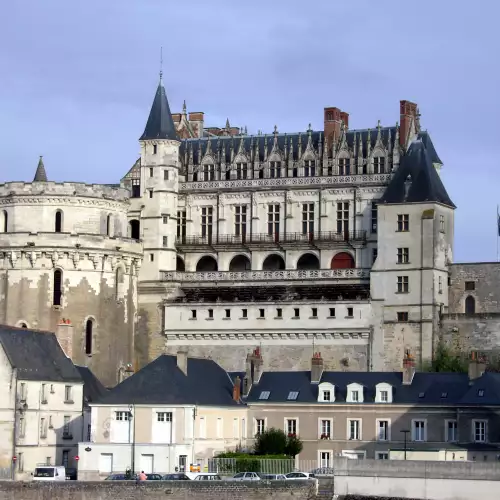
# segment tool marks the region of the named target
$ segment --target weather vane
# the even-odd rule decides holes
[[[162,79],[163,73],[162,69],[163,63],[163,49],[161,46],[160,51],[160,82]]]

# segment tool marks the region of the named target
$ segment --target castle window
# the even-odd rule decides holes
[[[378,156],[380,157],[374,157],[373,160],[374,173],[377,174],[381,174],[385,173],[385,159],[386,158]]]
[[[444,215],[440,215],[440,232],[444,233],[445,231],[445,217]]]
[[[409,231],[409,215],[407,214],[399,214],[397,217],[397,231],[400,232],[405,232]]]
[[[8,215],[7,211],[4,210],[2,214],[3,218],[2,225],[2,230],[3,232],[7,232],[8,230]]]
[[[130,238],[138,240],[140,239],[140,224],[139,220],[134,219],[129,221],[130,234]]]
[[[165,181],[169,180],[169,172],[166,168],[164,171],[164,179]]]
[[[409,293],[409,280],[408,276],[398,276],[397,279],[397,293]]]
[[[350,158],[342,158],[340,159],[339,160],[339,175],[350,175]]]
[[[371,233],[376,235],[377,231],[378,211],[378,207],[376,202],[372,202],[371,207]]]
[[[469,295],[465,300],[465,314],[470,315],[475,314],[475,298]]]
[[[153,154],[157,154],[157,146],[155,143],[153,146]]]
[[[149,177],[153,177],[154,175],[154,170],[153,168],[149,168]]]
[[[265,316],[265,311],[262,307],[260,310],[259,308],[259,318],[264,318]]]
[[[87,355],[91,355],[92,353],[92,348],[93,326],[93,321],[89,318],[86,322],[85,329],[85,354]]]
[[[300,316],[300,309],[298,308],[294,308],[294,318],[299,318]]]
[[[397,263],[400,264],[408,264],[409,262],[409,248],[403,247],[397,249]]]
[[[353,316],[353,309],[352,307],[348,307],[347,310],[347,318],[353,318],[354,314]]]
[[[311,317],[313,318],[317,318],[318,316],[318,309],[314,307],[314,308],[311,309]]]
[[[408,312],[397,312],[397,321],[400,322],[407,322],[408,320]]]
[[[55,232],[58,233],[62,232],[62,211],[58,210],[55,214]]]
[[[475,282],[473,281],[466,281],[465,284],[465,290],[468,291],[474,291],[475,289]]]
[[[62,271],[58,269],[54,271],[54,277],[53,300],[53,305],[58,306],[62,305],[61,304],[62,292]]]
[[[138,198],[141,196],[140,191],[140,179],[132,179],[132,192],[131,197],[134,198]]]
[[[277,161],[271,161],[270,164],[269,174],[270,178],[280,178],[281,176],[281,162]]]
[[[111,221],[112,223],[111,215],[108,215],[106,219],[106,234],[107,236],[111,236]]]
[[[307,177],[314,177],[315,175],[315,161],[313,160],[305,160],[304,163],[304,176]]]
[[[149,198],[152,199],[153,197],[153,190],[151,189],[147,191],[149,192]]]

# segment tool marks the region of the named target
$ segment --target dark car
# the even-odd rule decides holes
[[[75,468],[66,468],[66,480],[77,480],[77,469]]]
[[[149,480],[162,480],[163,478],[161,474],[152,473],[148,473],[147,475],[146,473],[146,479]]]
[[[174,473],[172,474],[168,474],[162,477],[164,478],[161,479],[168,481],[189,480],[191,479],[185,474],[183,473]]]
[[[124,474],[112,474],[105,478],[105,480],[127,480],[127,476]]]

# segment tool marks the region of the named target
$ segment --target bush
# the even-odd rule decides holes
[[[279,455],[289,457],[294,457],[302,451],[303,446],[299,437],[294,434],[290,434],[287,436],[284,431],[275,428],[271,428],[256,436],[255,449],[255,455],[258,455],[261,459],[265,455],[266,457],[270,455]]]

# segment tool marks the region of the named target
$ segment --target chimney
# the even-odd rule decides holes
[[[347,129],[349,116],[347,112],[342,112],[339,108],[335,107],[328,107],[324,109],[324,135],[325,139],[328,143],[329,149],[335,141],[336,142],[340,137],[341,128],[341,124],[343,121]]]
[[[253,352],[247,355],[246,364],[246,372],[244,380],[244,395],[247,396],[253,384],[258,384],[260,380],[262,374],[263,368],[263,361],[261,352],[259,348],[255,348]]]
[[[187,351],[183,350],[179,350],[177,353],[177,366],[187,377],[188,373],[187,371],[188,365],[188,355]]]
[[[58,341],[61,347],[65,354],[68,358],[72,359],[73,353],[73,335],[74,329],[69,319],[62,318],[56,328],[55,334]]]
[[[468,370],[469,381],[472,382],[477,379],[481,377],[484,373],[486,369],[486,365],[485,361],[476,351],[472,351],[471,354],[469,363]]]
[[[418,109],[418,105],[409,101],[403,100],[400,103],[400,131],[399,135],[400,141],[400,145],[405,148],[408,142],[410,130],[413,128],[411,126],[414,122],[414,130],[419,133],[420,129],[420,126]]]
[[[411,354],[409,349],[405,351],[405,356],[403,360],[403,372],[402,381],[403,385],[411,385],[415,374],[415,362]]]
[[[179,113],[174,113],[172,114],[172,118],[174,122],[175,124],[176,122],[176,124],[181,122],[181,114]]]
[[[311,383],[320,383],[323,371],[323,360],[320,352],[315,352],[311,360]]]
[[[241,380],[239,376],[237,376],[234,381],[233,392],[233,400],[236,402],[240,402],[241,398]]]

